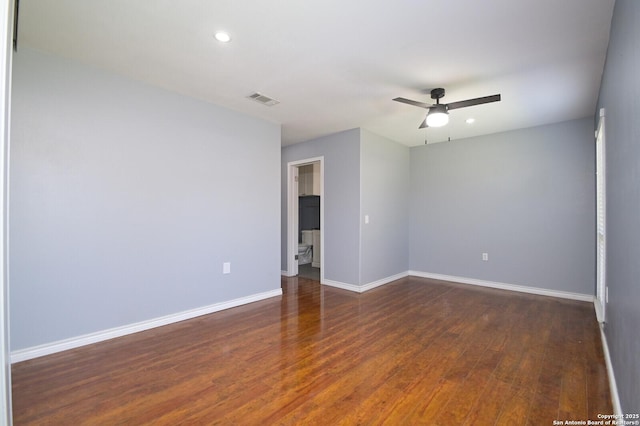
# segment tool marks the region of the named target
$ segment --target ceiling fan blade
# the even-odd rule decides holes
[[[425,103],[416,101],[400,97],[398,97],[393,99],[393,101],[395,101],[415,106],[427,109],[431,107],[433,105]]]
[[[428,128],[426,117],[425,118],[419,127],[419,129],[426,128]]]
[[[449,110],[467,107],[482,104],[500,101],[501,99],[501,94],[477,98],[447,104],[447,109]]]

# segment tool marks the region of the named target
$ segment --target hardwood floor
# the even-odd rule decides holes
[[[321,286],[315,281],[295,278],[281,280],[284,296],[13,365],[14,424],[107,425],[173,424],[294,425],[417,424],[442,425],[552,425],[554,420],[585,420],[612,413],[608,383],[598,329],[592,304],[408,277],[362,294]]]

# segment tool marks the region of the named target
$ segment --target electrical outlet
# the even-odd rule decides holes
[[[223,274],[230,274],[231,272],[231,266],[230,262],[226,262],[224,263],[223,264]]]
[[[488,253],[482,253],[482,260],[484,261],[488,261]]]

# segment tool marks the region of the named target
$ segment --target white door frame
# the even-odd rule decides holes
[[[324,208],[325,204],[324,191],[324,156],[304,159],[290,162],[287,163],[287,269],[287,276],[294,276],[298,274],[298,264],[295,258],[298,252],[298,181],[295,179],[298,175],[298,168],[304,165],[319,162],[320,166],[320,221],[321,225],[320,234],[320,254],[321,258],[320,267],[320,283],[324,282],[325,255],[324,254],[325,247],[324,238],[325,223],[324,218]]]
[[[0,219],[0,425],[12,425],[11,384],[11,372],[9,338],[9,291],[8,286],[7,259],[8,235],[7,237],[8,207],[7,195],[8,189],[7,176],[9,148],[12,64],[12,54],[15,2],[11,0],[0,4],[0,124],[0,202],[1,206]]]
[[[599,115],[598,127],[595,133],[596,137],[596,247],[596,296],[595,305],[596,315],[599,322],[604,323],[606,319],[606,307],[608,300],[608,291],[606,281],[606,170],[605,117],[605,109],[601,107]]]

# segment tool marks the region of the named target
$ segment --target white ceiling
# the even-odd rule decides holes
[[[280,124],[283,146],[359,126],[409,146],[442,141],[593,116],[605,57],[614,0],[244,0],[161,0],[147,1],[113,0],[21,0],[18,45],[56,54]],[[500,93],[503,101],[451,111],[448,127],[417,130],[427,111],[390,100],[398,96],[431,103],[428,89],[445,87],[444,103]],[[256,91],[282,102],[270,108],[245,98]],[[232,42],[224,45],[214,40],[213,33],[223,28],[231,34]],[[471,126],[464,122],[469,116],[477,120]]]

